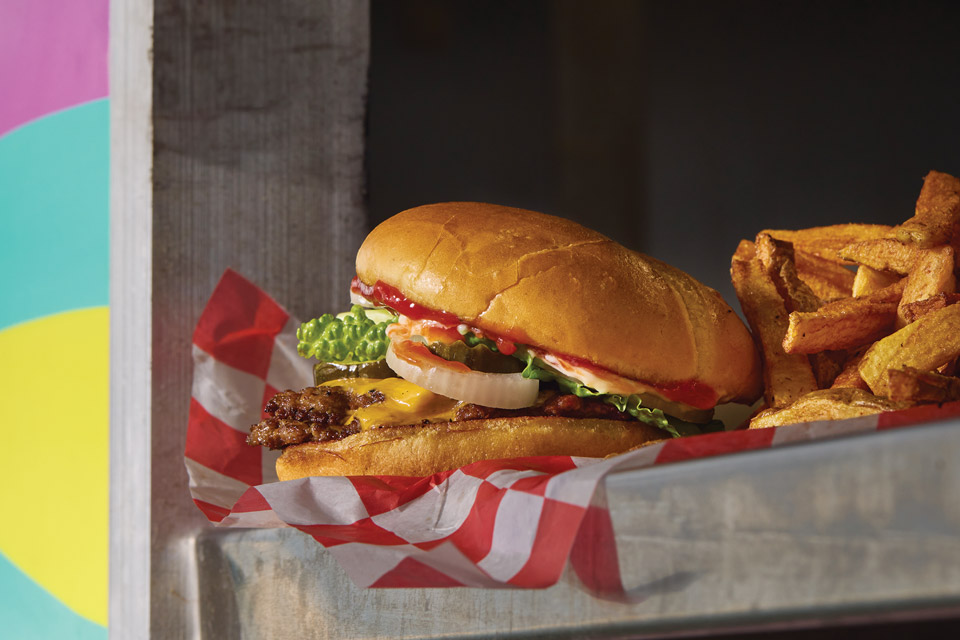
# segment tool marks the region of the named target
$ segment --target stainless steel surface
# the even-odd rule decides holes
[[[597,599],[569,580],[542,591],[450,589],[358,590],[323,549],[305,535],[293,530],[201,531],[196,539],[203,637],[308,637],[317,638],[510,636],[627,637],[716,632],[726,629],[791,628],[854,621],[895,620],[960,613],[960,421],[943,423],[613,474],[605,483],[620,554],[620,573],[635,602],[627,604]]]

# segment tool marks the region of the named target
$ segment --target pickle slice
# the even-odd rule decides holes
[[[436,355],[447,360],[460,362],[467,365],[471,370],[489,373],[517,373],[523,370],[525,366],[521,360],[492,350],[481,344],[470,347],[465,342],[459,341],[451,344],[433,343],[427,345],[428,349]]]
[[[314,376],[315,386],[327,381],[344,378],[385,378],[396,377],[396,373],[390,368],[385,359],[375,361],[356,363],[340,363],[322,362],[314,364]]]

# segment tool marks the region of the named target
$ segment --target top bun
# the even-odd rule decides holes
[[[718,293],[685,273],[658,260],[630,250],[599,233],[565,219],[521,209],[488,204],[455,202],[421,206],[401,212],[380,224],[368,236],[357,254],[357,275],[368,286],[380,281],[397,288],[410,300],[422,306],[452,313],[473,326],[552,352],[580,357],[628,378],[663,386],[694,380],[715,389],[719,402],[755,400],[761,390],[759,358],[748,330]]]

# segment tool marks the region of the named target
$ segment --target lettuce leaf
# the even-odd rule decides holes
[[[300,355],[307,358],[313,357],[324,362],[353,363],[374,361],[384,358],[389,341],[385,334],[386,327],[397,321],[397,316],[382,309],[369,310],[354,304],[349,312],[336,315],[326,314],[302,324],[297,331],[298,344],[297,349]]]
[[[515,355],[525,361],[527,365],[522,374],[524,378],[555,382],[562,391],[584,398],[597,398],[604,402],[612,405],[622,412],[628,413],[639,421],[661,429],[676,437],[712,432],[725,429],[722,422],[715,420],[703,425],[688,422],[666,414],[659,409],[642,406],[642,397],[636,394],[625,396],[618,394],[605,394],[583,384],[577,380],[566,376],[534,356],[527,349],[519,348]]]
[[[561,373],[535,356],[522,346],[518,345],[517,351],[512,355],[527,364],[521,374],[525,378],[556,383],[561,391],[583,398],[596,398],[614,406],[620,411],[628,413],[637,420],[666,431],[673,437],[680,437],[724,430],[724,424],[717,419],[705,424],[691,423],[666,414],[662,410],[642,405],[642,397],[636,394],[625,396],[618,394],[605,394]],[[499,351],[495,342],[486,338],[481,338],[468,331],[464,336],[464,340],[468,346],[482,345],[494,351]]]

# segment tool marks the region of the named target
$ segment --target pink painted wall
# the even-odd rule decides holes
[[[0,136],[38,117],[108,95],[108,0],[0,0]]]

